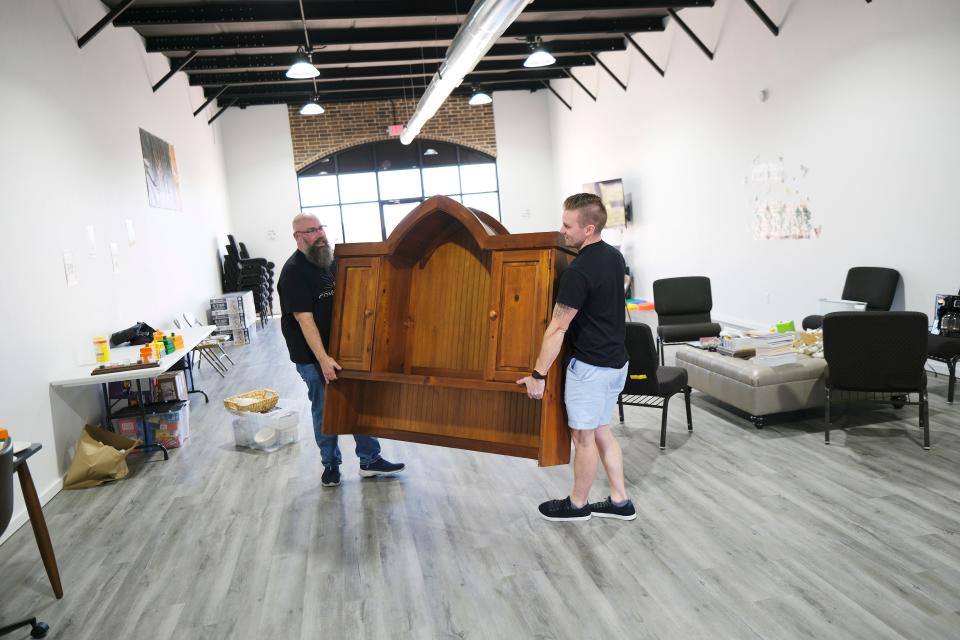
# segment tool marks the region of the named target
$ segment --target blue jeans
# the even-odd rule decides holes
[[[338,446],[338,435],[326,435],[322,433],[326,383],[318,364],[296,364],[297,371],[308,387],[308,395],[311,402],[311,409],[315,439],[320,450],[322,463],[326,467],[335,465],[339,466],[342,462],[340,450]],[[361,464],[365,465],[374,462],[380,458],[380,445],[377,439],[369,436],[355,435],[356,452]]]

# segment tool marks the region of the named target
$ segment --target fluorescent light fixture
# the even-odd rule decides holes
[[[415,111],[408,121],[400,138],[401,144],[408,145],[416,138],[425,123],[432,118],[454,89],[462,82],[465,75],[474,69],[480,60],[531,0],[479,0],[474,2],[469,13],[451,43],[445,59],[422,95]]]
[[[526,59],[523,64],[524,67],[529,68],[535,68],[547,66],[554,64],[557,60],[551,54],[540,46],[534,49],[534,50]]]
[[[432,148],[427,148],[423,153],[424,156],[434,156],[438,155],[438,151]]]
[[[298,48],[294,64],[286,72],[286,77],[292,79],[309,79],[317,77],[321,74],[312,63],[310,56],[302,48]]]
[[[305,115],[319,115],[325,112],[324,108],[318,103],[318,98],[315,98],[305,104],[300,110],[300,114]]]

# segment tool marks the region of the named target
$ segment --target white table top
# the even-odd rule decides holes
[[[97,365],[91,363],[67,368],[55,379],[49,383],[54,386],[70,387],[106,383],[125,380],[147,379],[156,377],[165,372],[204,339],[211,335],[217,329],[214,325],[196,326],[182,330],[177,329],[165,330],[166,335],[172,332],[182,335],[184,342],[184,347],[161,357],[158,367],[131,370],[95,375],[91,373]],[[139,360],[139,346],[110,348],[110,358],[112,363],[121,363],[128,359],[134,362]]]

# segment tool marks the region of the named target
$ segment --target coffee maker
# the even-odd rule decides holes
[[[931,329],[931,333],[948,337],[960,337],[960,295],[938,294],[936,298],[933,327]]]

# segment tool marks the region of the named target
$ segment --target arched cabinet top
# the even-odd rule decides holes
[[[420,204],[399,223],[385,242],[351,243],[336,245],[336,257],[384,255],[415,262],[430,253],[441,242],[463,228],[468,231],[480,249],[488,251],[510,249],[547,248],[564,248],[562,234],[555,232],[512,234],[497,220],[484,212],[469,208],[447,196],[433,196]]]

